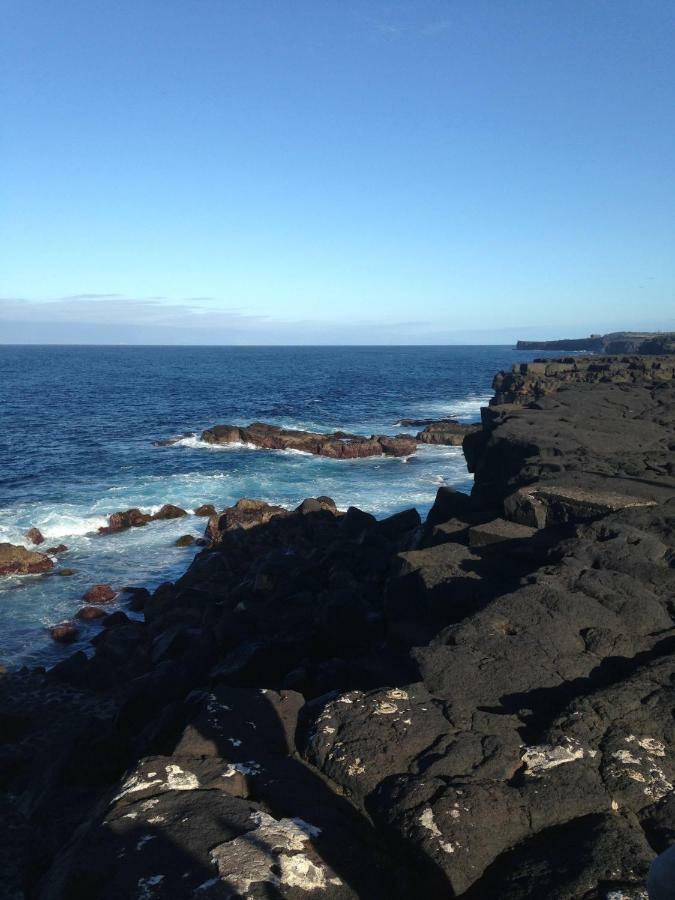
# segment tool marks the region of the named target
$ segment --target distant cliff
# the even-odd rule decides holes
[[[675,332],[616,332],[603,335],[592,335],[585,338],[548,341],[517,341],[517,349],[527,350],[582,351],[608,353],[612,354],[619,353],[661,354],[675,352]]]

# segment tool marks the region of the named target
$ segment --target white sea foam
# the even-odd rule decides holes
[[[54,513],[42,521],[38,520],[36,524],[45,538],[56,538],[80,536],[93,532],[97,532],[98,528],[107,525],[107,516],[82,516]]]
[[[206,449],[214,451],[227,451],[239,449],[259,449],[256,445],[249,442],[232,442],[225,444],[216,444],[204,441],[195,435],[193,436],[185,437],[178,440],[171,446],[180,446],[192,449]]]
[[[405,418],[426,418],[430,419],[437,418],[455,418],[461,421],[468,422],[480,419],[480,408],[486,406],[493,397],[493,393],[470,396],[459,400],[435,401],[418,405],[414,411]],[[394,427],[402,427],[400,419]]]

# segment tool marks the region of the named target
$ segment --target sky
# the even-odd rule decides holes
[[[675,329],[675,4],[670,0],[412,0],[4,0],[0,13],[0,343],[374,344],[510,343],[520,337],[544,339],[623,329]]]

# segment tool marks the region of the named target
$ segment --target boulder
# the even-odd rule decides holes
[[[396,541],[407,535],[419,527],[421,523],[420,515],[416,509],[411,508],[392,515],[382,520],[377,523],[377,532],[389,540]]]
[[[0,575],[12,575],[39,574],[47,572],[54,568],[54,563],[46,554],[29,550],[22,546],[8,543],[0,543]]]
[[[434,503],[427,516],[426,525],[433,526],[454,518],[469,523],[475,523],[479,519],[480,511],[474,498],[449,486],[442,486],[438,489]]]
[[[337,508],[334,501],[329,497],[322,496],[317,498],[307,498],[297,507],[295,511],[304,515],[308,515],[318,513],[328,512],[334,515],[337,514]]]
[[[350,506],[341,521],[340,526],[342,533],[353,539],[358,539],[377,525],[377,521],[374,516],[354,506]]]
[[[179,547],[186,547],[194,545],[195,541],[195,536],[191,534],[185,534],[176,539],[175,544]]]
[[[162,506],[159,511],[152,516],[152,520],[169,520],[183,517],[188,515],[187,511],[177,506],[167,503]]]
[[[114,589],[108,584],[97,584],[88,589],[83,596],[83,600],[89,604],[103,604],[113,601],[117,595]]]
[[[39,545],[45,542],[45,538],[44,537],[39,529],[35,527],[31,527],[24,533],[24,537],[26,537],[32,544]]]
[[[51,555],[56,555],[67,551],[68,547],[64,544],[58,544],[58,545],[46,548],[44,552]]]
[[[99,620],[107,617],[109,615],[98,606],[84,606],[75,614],[75,618],[82,621],[88,621]]]
[[[213,504],[205,503],[194,509],[194,515],[200,517],[209,517],[216,514],[216,510]]]
[[[110,515],[108,519],[108,525],[98,528],[99,533],[104,534],[113,533],[133,527],[142,527],[152,520],[152,516],[147,513],[143,513],[139,508],[130,508],[129,510],[116,512]]]
[[[50,627],[49,632],[53,640],[60,643],[72,643],[78,638],[80,631],[76,624],[72,622],[66,621]]]
[[[263,501],[246,498],[242,498],[231,507],[224,510],[220,515],[212,516],[209,520],[207,527],[206,536],[212,543],[218,543],[222,534],[240,529],[247,530],[265,524],[275,517],[280,516],[288,516],[289,512],[284,507],[271,505]]]

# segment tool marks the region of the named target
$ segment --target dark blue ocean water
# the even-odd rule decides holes
[[[50,544],[64,542],[70,549],[58,562],[77,571],[73,577],[33,576],[0,579],[0,664],[51,663],[66,651],[48,638],[46,626],[73,616],[82,594],[92,583],[155,585],[182,572],[194,551],[174,547],[176,536],[189,532],[201,535],[205,522],[193,516],[176,522],[159,523],[113,536],[98,536],[95,531],[112,511],[137,506],[151,511],[167,501],[189,509],[208,501],[222,509],[244,495],[293,506],[309,495],[330,494],[341,507],[355,504],[383,516],[415,504],[422,513],[427,511],[440,484],[448,483],[469,491],[471,484],[460,448],[423,448],[409,461],[382,458],[347,461],[326,460],[291,452],[268,452],[242,448],[212,448],[192,438],[170,449],[153,447],[153,440],[222,423],[242,424],[256,420],[323,431],[343,429],[360,433],[398,433],[399,418],[455,416],[463,421],[477,421],[496,371],[537,355],[502,347],[297,348],[27,347],[0,346],[0,541],[26,543],[22,533],[32,525],[41,529]]]

